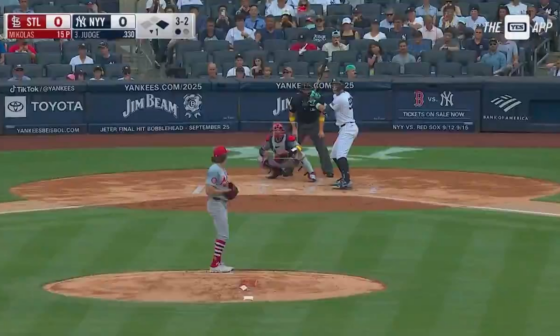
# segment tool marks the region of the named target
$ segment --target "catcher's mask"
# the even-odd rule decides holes
[[[310,95],[312,90],[313,90],[313,87],[311,83],[303,83],[300,90],[301,90],[301,93],[308,96]]]
[[[333,93],[338,94],[344,91],[344,83],[341,81],[337,79],[333,79],[332,83],[332,87]]]
[[[274,124],[272,129],[274,138],[277,140],[281,139],[284,136],[285,132],[283,125],[279,123],[276,123]]]

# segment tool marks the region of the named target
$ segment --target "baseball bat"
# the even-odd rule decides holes
[[[318,71],[318,78],[316,84],[320,83],[320,81],[321,81],[328,63],[328,59],[326,57],[325,59],[321,64]]]

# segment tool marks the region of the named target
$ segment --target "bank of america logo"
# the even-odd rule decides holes
[[[507,112],[517,106],[521,104],[521,101],[520,101],[513,97],[508,95],[504,95],[499,97],[492,100],[491,101],[494,105],[498,106],[502,111]]]

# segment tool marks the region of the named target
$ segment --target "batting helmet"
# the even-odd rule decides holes
[[[343,81],[342,81],[338,79],[333,79],[332,82],[332,86],[333,92],[338,93],[342,92],[344,89],[344,85]]]

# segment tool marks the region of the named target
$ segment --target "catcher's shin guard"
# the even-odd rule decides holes
[[[284,177],[288,177],[293,176],[293,174],[294,168],[285,168],[282,170],[282,174]]]
[[[269,179],[275,179],[281,175],[283,174],[283,173],[282,169],[278,168],[270,168],[270,172],[268,176],[266,177]]]

